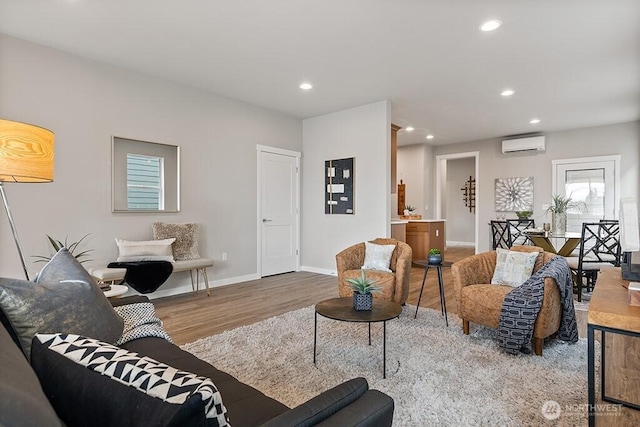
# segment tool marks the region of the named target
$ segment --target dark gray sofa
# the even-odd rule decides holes
[[[122,345],[126,349],[152,358],[176,368],[210,378],[220,391],[232,426],[311,426],[315,425],[330,426],[391,426],[395,402],[392,398],[376,390],[369,390],[366,380],[362,378],[353,379],[323,393],[298,407],[291,409],[189,353],[161,338],[140,338]],[[18,426],[63,426],[59,418],[65,419],[65,424],[71,425],[69,418],[73,419],[73,414],[56,414],[49,399],[64,399],[65,389],[74,385],[59,382],[43,391],[41,382],[7,328],[3,326],[0,330],[0,425],[9,427]],[[118,423],[113,418],[114,410],[106,410],[96,405],[92,425],[113,425]],[[140,296],[115,300],[117,305],[140,301]],[[77,401],[78,407],[86,403]]]

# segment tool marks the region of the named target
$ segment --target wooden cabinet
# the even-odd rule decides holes
[[[413,250],[412,261],[421,260],[426,260],[430,249],[435,248],[439,249],[444,256],[445,238],[445,225],[444,221],[417,222],[411,221],[406,225],[406,242]]]
[[[629,282],[622,279],[620,267],[606,267],[601,269],[589,303],[587,321],[588,352],[594,351],[588,359],[588,408],[597,410],[603,400],[595,398],[601,393],[596,393],[596,372],[600,371],[600,381],[604,383],[600,391],[612,402],[639,405],[640,387],[640,361],[637,356],[640,352],[640,307],[629,305],[627,287]],[[638,412],[625,407],[619,408],[615,417],[607,417],[612,414],[603,408],[596,420],[599,427],[602,421],[607,425],[638,425]],[[601,346],[595,347],[594,338],[600,336]],[[597,352],[600,352],[600,368],[596,369]],[[607,418],[616,418],[618,422],[609,424]]]
[[[406,242],[406,223],[392,223],[391,226],[391,238],[404,242]]]

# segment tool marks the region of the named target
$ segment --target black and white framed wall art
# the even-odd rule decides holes
[[[495,211],[500,212],[515,211],[533,211],[533,205],[534,189],[533,185],[534,177],[515,177],[511,178],[495,178]]]
[[[354,193],[354,158],[347,158],[345,159],[329,160],[325,161],[325,214],[354,214],[354,203],[353,199]]]

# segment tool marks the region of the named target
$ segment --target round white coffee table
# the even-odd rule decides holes
[[[128,291],[128,286],[122,285],[111,285],[109,290],[105,291],[104,290],[104,295],[108,298],[116,297],[122,295]]]

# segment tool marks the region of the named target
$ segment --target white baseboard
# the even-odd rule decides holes
[[[475,242],[471,242],[453,241],[447,241],[446,244],[447,246],[458,247],[475,247]]]
[[[194,292],[190,284],[164,289],[160,289],[150,294],[144,294],[150,299],[154,299]],[[237,276],[213,281],[209,281],[209,285],[210,289],[217,287],[255,280],[261,278],[256,274],[248,274],[250,275]],[[298,271],[303,271],[334,276],[337,276],[337,272],[333,270],[305,266],[301,266]],[[130,289],[124,296],[134,295],[136,294],[135,290]],[[201,282],[199,290],[206,289],[206,287]]]
[[[149,299],[153,299],[183,294],[193,292],[192,289],[191,284],[165,289],[160,289],[151,294],[145,294]],[[259,279],[258,274],[246,275],[233,277],[211,281],[209,281],[209,288],[213,288],[238,283]],[[202,282],[199,289],[201,290],[206,288]],[[129,293],[125,294],[129,296]],[[135,293],[131,293],[132,296]]]
[[[309,272],[334,276],[337,276],[337,271],[333,270],[307,266],[300,266],[298,271],[304,271]]]

